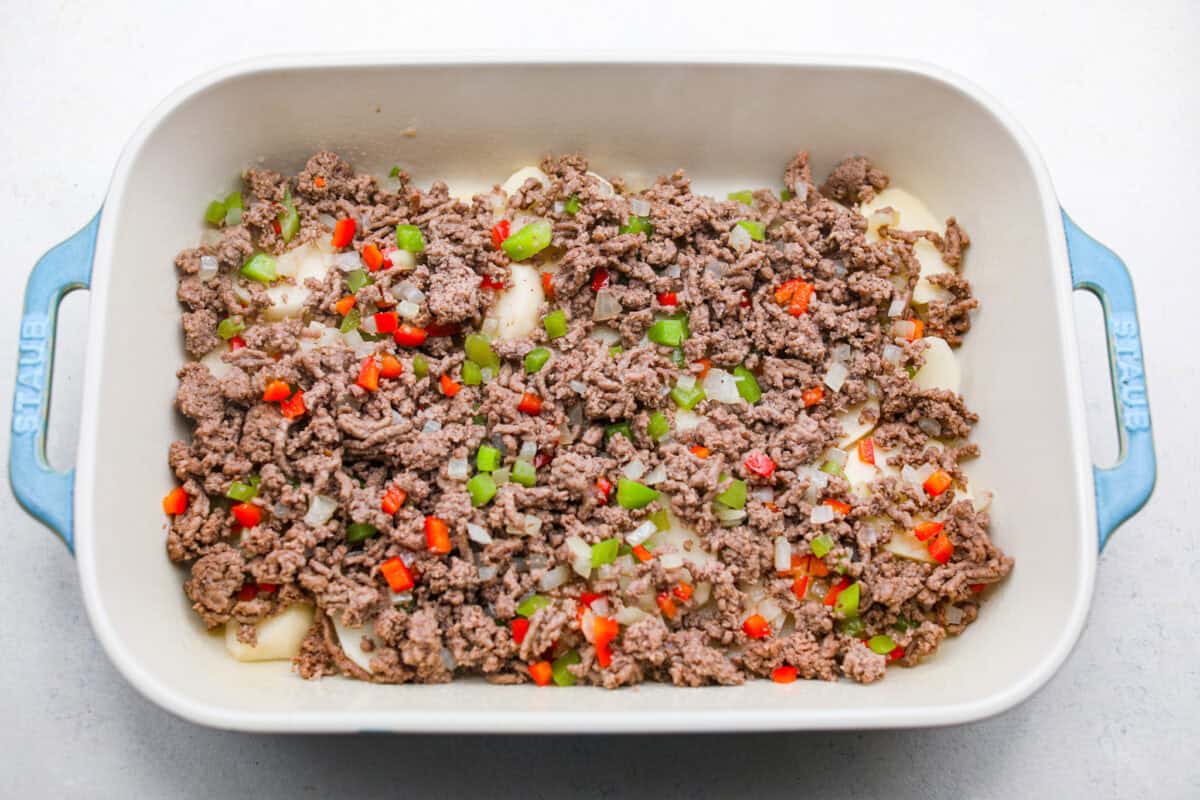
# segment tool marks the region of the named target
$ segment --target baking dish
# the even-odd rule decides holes
[[[1132,285],[1121,261],[1077,228],[1058,207],[1047,173],[1028,138],[993,101],[957,77],[927,66],[872,59],[725,56],[719,61],[540,56],[514,63],[479,53],[425,60],[385,57],[281,58],[228,67],[181,88],[146,120],[122,154],[101,214],[38,262],[27,286],[14,405],[10,477],[17,499],[75,550],[87,610],[97,635],[121,673],[153,701],[191,720],[220,727],[262,731],[648,732],[928,726],[976,719],[1008,709],[1044,684],[1064,660],[1081,630],[1090,601],[1099,545],[1146,501],[1154,485],[1155,464]],[[965,269],[984,305],[961,353],[964,395],[982,418],[975,435],[985,454],[971,469],[974,483],[994,490],[993,537],[1018,563],[974,626],[918,669],[895,669],[878,685],[809,682],[695,689],[648,685],[617,691],[494,686],[473,679],[439,686],[378,686],[344,680],[300,681],[284,663],[241,664],[228,658],[218,637],[204,635],[181,590],[181,573],[164,557],[160,499],[171,484],[165,448],[186,429],[172,408],[176,370],[184,358],[180,336],[131,353],[121,344],[178,326],[173,256],[201,235],[200,201],[231,189],[239,170],[256,162],[287,172],[319,147],[329,147],[377,175],[399,162],[421,183],[445,177],[457,192],[480,187],[547,152],[584,151],[601,173],[653,175],[682,165],[702,192],[779,184],[786,159],[800,146],[810,150],[816,175],[847,154],[867,153],[944,217],[953,212],[973,237]],[[43,458],[55,311],[65,291],[91,289],[88,354],[77,465],[72,472],[54,473]],[[1070,300],[1075,287],[1096,293],[1104,307],[1121,444],[1121,461],[1109,469],[1092,467]]]

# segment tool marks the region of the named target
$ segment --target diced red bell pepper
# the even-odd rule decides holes
[[[766,619],[757,613],[744,620],[742,627],[744,633],[749,637],[753,639],[763,639],[769,637],[771,633],[769,625]]]
[[[521,644],[524,640],[530,626],[529,620],[522,617],[518,617],[510,620],[510,627],[513,640],[516,644]]]
[[[930,554],[938,563],[943,564],[947,563],[953,555],[954,548],[946,533],[944,531],[937,534],[935,538],[929,542],[928,549]]]
[[[403,505],[408,495],[405,490],[396,486],[390,486],[384,493],[381,500],[381,508],[383,512],[393,516]]]
[[[637,560],[642,563],[649,562],[654,557],[644,545],[640,544],[632,547],[632,553]]]
[[[923,337],[924,333],[924,320],[916,319],[907,320],[912,323],[912,330],[904,337],[907,341],[911,342]]]
[[[898,645],[888,654],[887,659],[889,662],[899,660],[905,656],[905,650],[902,646]]]
[[[484,276],[481,280],[479,288],[499,291],[505,289],[505,283],[501,280],[495,280],[488,276]]]
[[[326,180],[323,176],[319,176],[314,177],[313,182],[316,188],[326,188]]]
[[[607,667],[611,665],[612,657],[609,645],[619,633],[619,624],[613,618],[596,616],[593,621],[593,640],[596,650],[597,660],[601,667]]]
[[[666,307],[672,307],[677,306],[678,302],[677,295],[675,292],[663,292],[657,294],[656,298],[659,304]]]
[[[284,417],[291,420],[297,419],[303,416],[306,412],[306,407],[303,398],[304,394],[303,390],[297,390],[293,396],[289,399],[281,402],[281,411]]]
[[[509,220],[501,220],[494,225],[491,230],[491,240],[493,245],[496,250],[500,250],[503,242],[510,236],[511,228],[511,224]]]
[[[264,593],[268,594],[273,593],[278,590],[278,585],[273,583],[257,583],[257,591],[260,593]]]
[[[668,593],[664,592],[656,595],[656,602],[664,616],[669,619],[674,619],[678,610],[676,605]]]
[[[608,270],[602,266],[593,271],[591,285],[592,290],[596,292],[608,286],[610,279],[610,274]]]
[[[400,376],[403,372],[403,364],[393,355],[389,353],[383,353],[380,357],[381,366],[380,369],[380,375],[385,378],[395,378]]]
[[[839,582],[830,588],[823,600],[824,605],[831,606],[835,605],[838,595],[844,590],[850,586],[852,582],[849,578],[842,578]]]
[[[791,683],[797,680],[798,675],[798,671],[797,667],[784,665],[776,668],[772,671],[771,676],[772,681],[783,684]]]
[[[970,584],[969,589],[974,593],[979,593],[983,592],[986,587],[986,584],[980,583]]]
[[[920,541],[926,541],[938,533],[942,531],[944,527],[943,523],[935,521],[928,521],[918,524],[914,529],[914,536]]]
[[[235,335],[229,341],[229,349],[231,353],[248,345],[242,337]]]
[[[398,327],[398,313],[393,310],[388,312],[379,312],[374,315],[377,333],[382,334],[391,334],[396,332]]]
[[[791,589],[793,593],[799,600],[803,600],[807,594],[809,583],[811,579],[808,575],[803,575],[795,578]]]
[[[461,327],[456,323],[452,323],[444,324],[435,322],[428,325],[425,329],[428,335],[435,338],[444,337],[450,337],[459,333]]]
[[[702,380],[707,376],[712,367],[712,361],[708,358],[703,358],[693,363],[701,365],[701,369],[697,374],[697,379]]]
[[[553,676],[552,666],[550,662],[543,660],[529,665],[529,674],[537,686],[546,686],[550,684]]]
[[[417,326],[406,323],[398,325],[393,337],[397,344],[407,347],[419,347],[425,342],[428,335],[427,330]]]
[[[694,445],[688,449],[692,455],[699,459],[707,459],[711,452],[709,448],[701,445]]]
[[[447,375],[443,373],[439,379],[439,383],[441,391],[446,397],[453,397],[461,390],[462,386]]]
[[[350,244],[353,239],[356,228],[356,224],[354,220],[349,218],[344,218],[336,221],[331,242],[333,247],[338,249],[343,248]]]
[[[371,392],[377,391],[379,387],[380,367],[374,356],[367,356],[362,362],[359,373],[357,377],[356,384],[365,390]]]
[[[850,505],[844,502],[831,498],[829,498],[822,501],[822,504],[830,507],[838,514],[843,516],[849,513],[851,509]]]
[[[811,407],[821,402],[824,397],[824,388],[818,385],[802,391],[801,398],[805,408]]]
[[[182,514],[186,511],[189,501],[189,497],[182,487],[175,487],[162,499],[162,508],[165,514],[175,516]]]
[[[537,416],[541,414],[543,406],[543,400],[536,394],[526,392],[518,405],[518,410],[526,414]]]
[[[939,469],[930,475],[923,484],[924,491],[931,496],[935,497],[946,491],[950,486],[952,482],[952,478],[946,471]]]
[[[447,554],[451,551],[451,544],[447,522],[435,516],[425,516],[424,525],[428,548],[432,553]]]
[[[548,445],[540,449],[535,456],[534,463],[535,468],[540,469],[550,464],[556,456],[556,446],[552,445]]]
[[[272,227],[274,232],[277,236],[282,235],[282,228],[280,222],[276,219],[272,219]]]
[[[746,458],[744,462],[744,466],[748,472],[763,478],[769,479],[777,467],[776,463],[766,454],[758,451],[752,451]]]
[[[340,316],[346,316],[356,303],[356,297],[353,295],[348,295],[338,300],[335,304],[335,309]]]
[[[266,384],[262,398],[266,402],[279,402],[287,399],[291,394],[291,390],[289,384],[281,380],[272,380]]]
[[[384,264],[384,257],[378,246],[371,244],[366,244],[361,248],[360,256],[370,272],[378,271]]]
[[[694,592],[694,587],[690,584],[681,580],[672,590],[672,594],[681,601],[686,602],[691,598]]]
[[[825,563],[819,558],[811,554],[804,555],[793,555],[791,560],[792,566],[791,574],[796,575],[802,575],[816,577],[824,577],[829,574],[829,570]]]
[[[806,312],[815,287],[798,278],[793,278],[785,282],[775,289],[774,296],[776,303],[782,306],[787,306],[789,315],[798,317]]]
[[[260,507],[250,503],[239,503],[230,508],[231,513],[238,523],[244,528],[252,528],[260,524],[262,517],[262,511]]]
[[[861,462],[873,465],[875,464],[875,456],[873,438],[867,437],[858,441],[857,448],[858,456]]]
[[[396,593],[406,592],[414,587],[414,583],[411,572],[399,557],[392,557],[383,562],[380,566],[380,570],[392,591]]]
[[[541,272],[541,279],[544,295],[547,300],[554,300],[553,274],[549,272]]]
[[[605,476],[601,476],[596,479],[595,487],[598,497],[598,502],[602,505],[607,505],[613,489],[613,484]]]
[[[237,594],[237,600],[241,602],[247,602],[256,599],[258,592],[256,585],[252,584],[246,584],[241,587]]]

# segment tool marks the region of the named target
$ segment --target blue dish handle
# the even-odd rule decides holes
[[[1074,288],[1094,293],[1103,307],[1120,447],[1117,464],[1107,468],[1093,467],[1100,548],[1104,547],[1114,530],[1139,510],[1149,499],[1156,481],[1156,463],[1141,344],[1133,286],[1126,266],[1114,253],[1082,231],[1063,210],[1063,216]]]
[[[56,532],[73,553],[73,527],[74,469],[58,473],[49,464],[44,454],[51,387],[56,317],[60,302],[68,292],[89,287],[100,212],[82,230],[50,250],[37,262],[27,283],[20,329],[17,377],[14,390],[9,475],[14,494],[25,509]]]

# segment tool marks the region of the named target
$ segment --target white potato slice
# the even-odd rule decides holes
[[[222,356],[230,350],[227,344],[222,344],[206,354],[200,359],[200,363],[204,364],[214,376],[219,379],[223,377],[235,368],[222,360]]]
[[[269,287],[266,291],[271,303],[264,312],[265,319],[276,320],[299,316],[310,293],[303,283],[309,278],[322,279],[331,267],[331,252],[315,243],[310,242],[285,253],[277,259],[276,266],[277,272],[282,276],[290,277],[295,284],[282,283]]]
[[[511,279],[508,286],[501,294],[489,313],[489,318],[495,320],[494,324],[499,340],[510,341],[520,339],[529,335],[539,323],[539,311],[544,298],[540,274],[537,269],[527,265],[513,263],[511,267]]]
[[[849,409],[840,416],[839,421],[845,433],[839,441],[838,446],[845,449],[872,432],[877,423],[860,421],[862,411],[869,408],[874,410],[874,419],[878,420],[879,402],[873,398],[868,400]]]
[[[843,471],[844,477],[850,484],[852,489],[856,494],[865,495],[869,492],[868,485],[879,476],[879,470],[876,466],[862,462],[858,455],[857,448],[852,448],[847,451],[847,459]]]
[[[904,231],[927,230],[944,235],[944,223],[937,218],[920,199],[902,189],[890,187],[876,194],[872,200],[862,204],[858,210],[870,220],[876,210],[891,207],[899,218],[894,227]],[[926,304],[932,300],[949,300],[952,296],[948,291],[929,283],[928,276],[951,271],[950,267],[944,263],[938,250],[927,239],[921,239],[914,246],[914,253],[920,264],[920,277],[913,291],[913,303]],[[877,225],[869,225],[867,236],[868,241],[878,241]]]
[[[715,557],[703,549],[703,543],[694,531],[675,516],[670,510],[668,498],[664,495],[662,499],[667,512],[670,527],[665,531],[660,531],[651,536],[648,541],[653,549],[668,544],[673,551],[679,553],[685,562],[696,564],[705,564],[714,561]],[[685,546],[685,542],[692,542],[690,549]]]
[[[374,619],[368,620],[362,627],[352,628],[344,625],[337,614],[330,614],[339,642],[343,651],[348,658],[367,672],[371,672],[370,662],[374,654],[362,651],[361,642],[364,637],[370,636],[374,629]]]
[[[290,659],[298,653],[301,643],[312,624],[314,614],[311,606],[304,604],[296,604],[290,606],[279,614],[257,623],[257,642],[253,647],[238,640],[236,635],[239,624],[235,619],[225,624],[225,647],[233,658],[239,661],[248,662]]]
[[[509,177],[501,186],[506,195],[510,196],[519,189],[529,178],[533,178],[545,185],[549,185],[549,177],[541,170],[536,166],[531,165],[520,168]]]
[[[313,338],[306,336],[301,337],[299,341],[299,348],[306,352],[317,348],[336,345],[344,339],[337,328],[313,321],[309,323],[308,329],[318,334]]]
[[[956,357],[946,341],[938,337],[926,337],[922,340],[929,345],[924,352],[925,363],[914,376],[913,380],[917,387],[923,390],[942,389],[956,393],[960,392],[961,382],[961,369]]]
[[[891,538],[882,548],[902,558],[929,563],[937,563],[929,553],[927,544],[916,539],[912,532],[895,527]],[[880,531],[894,524],[889,521],[880,518]]]
[[[900,468],[888,464],[888,460],[896,454],[896,450],[891,450],[880,447],[877,442],[874,445],[874,454],[875,466],[881,476],[899,477],[900,473]]]

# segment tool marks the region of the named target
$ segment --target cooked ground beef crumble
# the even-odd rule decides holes
[[[184,345],[194,360],[180,369],[177,407],[193,424],[191,440],[172,443],[168,460],[180,484],[167,538],[168,556],[191,570],[184,588],[206,626],[235,625],[238,640],[253,645],[258,623],[299,602],[316,607],[314,622],[292,663],[306,679],[335,674],[379,682],[442,682],[476,673],[496,683],[554,682],[620,686],[653,679],[688,686],[741,683],[751,677],[879,680],[890,663],[913,666],[976,618],[981,590],[1008,575],[1013,562],[990,541],[984,504],[969,494],[960,462],[978,453],[966,439],[976,418],[954,391],[919,388],[915,379],[933,335],[957,346],[977,303],[959,272],[970,239],[952,218],[942,234],[870,228],[857,206],[888,186],[888,177],[864,158],[846,159],[818,189],[803,151],[786,166],[784,196],[762,189],[723,201],[693,194],[682,170],[637,193],[593,175],[580,155],[547,158],[521,187],[459,200],[441,182],[421,191],[402,172],[386,180],[360,173],[333,152],[320,152],[294,178],[255,168],[244,174],[245,208],[221,218],[204,243],[177,256]],[[510,254],[544,274],[534,328],[515,338],[498,335],[495,304],[516,276]],[[333,264],[298,288],[246,264],[303,247]],[[919,273],[913,246],[923,236],[953,270],[932,280],[950,299],[908,304]],[[854,485],[841,464],[847,455],[880,466],[867,485]],[[550,244],[529,257],[518,247],[532,238],[537,219],[549,222]],[[902,557],[892,542],[914,530],[919,553]],[[846,442],[848,419],[867,425],[869,439]],[[900,327],[889,313],[898,297],[906,306]],[[360,643],[339,642],[339,631],[362,634]],[[548,319],[564,311],[563,335]]]

